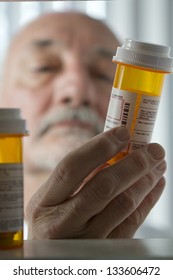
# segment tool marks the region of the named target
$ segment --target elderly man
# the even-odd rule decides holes
[[[132,238],[135,233],[159,198],[164,188],[165,182],[163,175],[166,169],[163,148],[157,144],[149,144],[138,150],[117,163],[104,168],[106,162],[116,154],[122,150],[129,140],[129,134],[125,128],[116,128],[101,134],[106,114],[115,70],[115,66],[111,61],[119,42],[114,35],[104,23],[79,13],[71,12],[55,13],[43,15],[25,27],[14,39],[10,47],[5,64],[2,90],[0,103],[2,107],[20,107],[27,121],[31,136],[26,137],[24,145],[25,179],[25,198],[26,214],[29,230],[29,238],[40,239],[81,238]]]

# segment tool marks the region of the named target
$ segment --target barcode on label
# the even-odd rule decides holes
[[[124,126],[124,128],[127,124],[128,116],[130,107],[130,103],[125,102],[124,107],[123,113],[122,117],[121,126]]]

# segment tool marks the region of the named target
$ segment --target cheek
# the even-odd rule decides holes
[[[105,86],[104,92],[101,93],[101,90],[98,96],[99,104],[99,109],[101,117],[105,120],[107,113],[109,102],[111,94],[111,87],[106,88]]]
[[[103,118],[105,119],[107,114],[108,107],[109,101],[109,96],[107,96],[102,100],[101,109],[101,113]]]

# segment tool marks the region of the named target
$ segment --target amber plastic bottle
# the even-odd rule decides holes
[[[128,128],[131,136],[131,140],[127,147],[119,154],[112,159],[109,163],[113,163],[122,158],[129,153],[150,142],[157,114],[164,81],[165,75],[173,72],[173,58],[169,57],[170,52],[170,48],[166,46],[156,45],[143,42],[140,42],[127,38],[122,46],[117,49],[116,56],[113,57],[113,61],[117,63],[116,71],[107,114],[104,130],[105,131],[117,126],[123,126]]]
[[[20,116],[20,109],[4,109],[0,109],[0,249],[10,249],[22,246],[23,244],[23,175],[22,152],[22,137],[27,134],[25,126],[25,121]]]

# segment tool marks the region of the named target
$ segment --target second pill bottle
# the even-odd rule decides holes
[[[112,159],[111,163],[115,162],[136,149],[150,142],[155,122],[163,86],[164,82],[165,74],[169,74],[173,72],[173,58],[170,57],[170,48],[166,46],[151,44],[137,41],[127,38],[122,46],[123,47],[118,47],[116,55],[113,58],[113,62],[117,62],[117,66],[111,95],[107,115],[104,130],[105,131],[117,126],[122,126],[127,127],[131,136],[131,140],[127,147],[119,154]]]
[[[25,120],[21,117],[21,113],[19,109],[15,108],[0,108],[0,249],[11,249],[23,246],[23,221],[24,217],[23,204],[23,173],[22,140],[23,136],[28,135],[26,128],[26,124]]]

